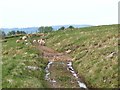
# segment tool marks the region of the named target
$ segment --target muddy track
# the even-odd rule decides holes
[[[60,53],[52,49],[47,47],[48,46],[41,46],[37,44],[38,45],[35,45],[40,52],[42,53],[42,57],[45,58],[47,58],[49,61],[48,65],[46,67],[45,72],[46,70],[45,80],[47,80],[48,84],[49,87],[52,88],[80,88],[80,90],[88,90],[87,86],[84,83],[78,76],[74,70],[72,66],[72,58],[71,58],[65,54],[64,53]]]
[[[46,58],[51,61],[72,61],[72,59],[65,54],[64,53],[60,53],[52,49],[45,46],[40,46],[40,44],[37,48],[41,51],[44,58]]]

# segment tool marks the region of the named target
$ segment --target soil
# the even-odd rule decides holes
[[[50,67],[48,71],[49,71],[50,75],[49,74],[50,82],[48,79],[47,82],[49,87],[52,88],[80,88],[78,83],[77,80],[68,69],[67,63],[73,60],[71,59],[73,58],[71,58],[67,55],[64,53],[60,53],[46,46],[42,46],[37,44],[34,45],[38,48],[37,49],[41,50],[39,51],[43,53],[42,54],[43,58],[47,58],[49,61],[50,62],[52,61],[53,62]],[[87,90],[85,89],[79,89],[82,90]]]

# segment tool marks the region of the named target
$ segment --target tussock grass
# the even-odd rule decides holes
[[[118,87],[118,37],[118,25],[106,25],[102,26],[97,26],[84,28],[76,29],[70,29],[59,31],[52,32],[46,36],[47,41],[47,45],[52,48],[60,52],[64,52],[68,50],[73,50],[68,54],[73,58],[74,66],[74,67],[79,74],[80,76],[84,77],[85,80],[88,85],[88,87],[105,88],[114,88]],[[111,57],[109,56],[113,53],[116,53],[111,56]]]
[[[2,88],[42,88],[47,87],[46,84],[46,82],[44,80],[45,71],[44,70],[48,62],[47,60],[43,59],[39,56],[39,51],[36,50],[31,44],[27,45],[26,46],[24,42],[16,43],[16,40],[20,37],[13,37],[11,38],[6,38],[2,43],[3,50],[2,53],[3,56],[2,61]],[[39,67],[39,69],[37,70],[31,70],[25,67],[30,66]]]

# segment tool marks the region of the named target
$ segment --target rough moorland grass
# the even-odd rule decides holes
[[[72,50],[70,54],[69,55],[73,58],[74,66],[76,70],[79,74],[80,76],[84,77],[85,80],[89,87],[104,88],[114,88],[118,87],[118,47],[118,26],[116,25],[103,25],[105,26],[100,26],[90,27],[78,29],[69,29],[58,31],[52,32],[46,36],[48,46],[61,52],[64,52],[70,49],[71,50]],[[114,53],[113,55],[111,54]]]
[[[2,45],[3,49],[2,54],[3,54],[2,63],[2,88],[42,88],[47,87],[46,84],[45,80],[44,82],[44,77],[45,73],[44,70],[46,65],[48,61],[39,57],[39,51],[36,50],[35,47],[33,47],[29,42],[29,45],[25,45],[25,43],[24,42],[16,43],[16,40],[20,37],[14,37],[12,38],[8,38],[4,40],[3,39]],[[26,67],[29,66],[37,67],[40,69],[36,70],[30,70],[30,69]]]
[[[2,42],[1,35],[0,38],[0,89],[2,89],[2,45],[1,40]]]

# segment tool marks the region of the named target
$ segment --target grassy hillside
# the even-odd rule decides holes
[[[3,56],[2,61],[2,81],[3,79],[2,86],[4,88],[39,88],[46,87],[46,82],[44,81],[44,77],[45,73],[44,69],[46,66],[48,61],[39,57],[39,53],[30,43],[27,45],[26,46],[24,42],[16,43],[16,40],[20,37],[14,37],[12,38],[8,38],[3,40],[2,43],[3,50],[2,53]],[[40,68],[37,70],[31,69],[28,67],[35,67]]]
[[[73,58],[74,66],[79,75],[84,78],[89,87],[104,88],[113,88],[118,87],[118,56],[118,26],[116,25],[106,25],[104,26],[100,26],[90,27],[78,29],[69,29],[58,31],[57,31],[50,33],[46,36],[47,41],[47,46],[48,46],[60,52],[64,52],[68,50],[71,50],[70,54],[69,52],[69,56],[70,56]]]

